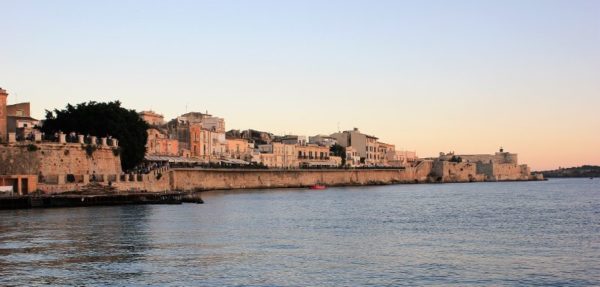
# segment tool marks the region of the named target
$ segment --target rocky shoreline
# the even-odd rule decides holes
[[[163,204],[204,203],[199,193],[179,192],[165,192],[161,193],[129,193],[107,194],[65,194],[43,195],[34,195],[12,196],[0,197],[0,210],[13,209],[47,208],[68,207],[110,206],[119,205]]]

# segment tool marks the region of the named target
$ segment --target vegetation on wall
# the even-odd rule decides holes
[[[34,152],[39,150],[39,148],[34,144],[30,144],[27,146],[27,150],[31,152]]]
[[[97,148],[96,147],[96,146],[89,144],[85,146],[86,153],[88,157],[92,157],[94,152],[95,152]]]
[[[463,161],[461,157],[460,156],[456,157],[458,156],[452,156],[452,158],[448,161],[450,162],[461,163]]]
[[[119,101],[103,103],[95,102],[91,101],[86,103],[81,103],[74,106],[69,103],[63,110],[46,111],[46,118],[43,126],[42,131],[48,135],[54,134],[58,132],[68,133],[73,132],[80,134],[101,137],[112,137],[119,140],[122,169],[129,170],[141,163],[144,159],[148,125],[140,118],[135,110],[130,110],[122,107]]]

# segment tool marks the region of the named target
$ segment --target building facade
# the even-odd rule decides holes
[[[226,141],[226,154],[229,158],[245,160],[250,161],[252,157],[253,144],[249,143],[248,140],[244,139],[228,138]]]
[[[178,140],[174,139],[170,139],[167,134],[157,128],[151,128],[147,130],[148,134],[148,138],[146,148],[146,155],[167,156],[180,156],[179,148],[179,144]]]
[[[5,89],[0,88],[0,143],[6,142],[8,139],[8,134],[7,127],[8,129],[7,116],[7,102],[8,94]]]
[[[358,154],[361,159],[361,164],[368,165],[376,165],[378,162],[377,156],[378,156],[377,146],[377,142],[378,138],[373,136],[361,133],[357,127],[352,130],[335,133],[331,135],[337,142],[340,145],[346,148],[349,147],[353,147]]]
[[[139,113],[140,118],[145,121],[148,125],[153,126],[161,126],[165,125],[164,116],[153,111],[143,111]]]
[[[296,145],[289,145],[277,142],[272,142],[274,143],[263,145],[259,145],[258,149],[260,153],[259,156],[259,162],[270,168],[282,168],[289,169],[298,168],[299,165],[296,153]]]

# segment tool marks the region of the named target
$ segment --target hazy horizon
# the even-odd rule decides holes
[[[519,160],[537,170],[600,163],[600,1],[594,1],[180,1],[164,2],[156,1],[0,1],[3,15],[0,19],[0,86],[9,92],[9,103],[31,101],[33,117],[43,119],[45,109],[63,108],[67,103],[120,100],[129,109],[157,111],[169,119],[189,111],[207,112],[225,118],[227,129],[256,129],[281,134],[313,135],[351,129],[355,127],[401,149],[414,150],[422,157],[437,156],[439,152],[474,153],[493,153],[502,145],[507,151],[519,153]]]

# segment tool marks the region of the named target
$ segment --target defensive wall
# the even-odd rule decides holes
[[[103,185],[117,191],[139,191],[160,192],[170,190],[170,178],[168,169],[164,168],[155,169],[146,174],[126,174],[122,173],[119,147],[116,139],[89,137],[78,135],[69,138],[64,134],[59,134],[57,141],[42,141],[41,134],[36,134],[35,140],[23,141],[16,141],[14,134],[9,134],[9,143],[0,145],[0,187],[12,187],[13,194],[23,195],[36,191],[41,191],[45,193],[58,193],[70,191],[81,191],[87,189],[90,183]]]
[[[220,189],[249,189],[303,187],[319,184],[331,186],[376,185],[406,183],[417,183],[428,182],[429,166],[426,164],[420,167],[414,167],[403,169],[370,169],[348,170],[333,169],[313,170],[257,170],[235,169],[231,170],[217,169],[175,169],[170,172],[171,182],[171,189],[181,191],[196,191]]]
[[[13,143],[0,146],[0,186],[13,186],[16,194],[26,194],[37,190],[47,193],[59,193],[69,191],[83,191],[89,188],[90,183],[98,184],[116,191],[139,192],[190,191],[224,189],[249,189],[303,187],[319,184],[332,186],[373,185],[408,183],[428,183],[534,180],[542,179],[531,175],[527,165],[519,165],[513,161],[516,157],[507,161],[504,157],[487,163],[479,162],[458,162],[442,160],[423,160],[417,166],[395,169],[291,169],[284,170],[270,169],[227,169],[175,168],[159,167],[146,174],[125,174],[121,172],[120,158],[116,144],[102,139],[88,143],[83,142],[69,143],[61,140],[57,142]]]

